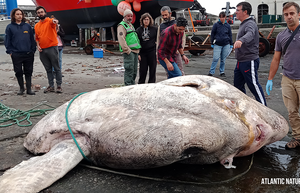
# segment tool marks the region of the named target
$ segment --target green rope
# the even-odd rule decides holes
[[[10,108],[1,103],[0,104],[0,127],[7,127],[16,124],[21,127],[25,127],[33,125],[32,124],[31,120],[30,122],[30,117],[40,116],[41,115],[46,114],[47,111],[51,111],[55,109],[55,108],[49,105],[45,104],[45,102],[43,102],[30,109],[26,111],[17,110],[12,108]],[[35,109],[40,106],[42,105],[45,105],[52,108],[49,109]],[[27,121],[28,124],[20,124],[24,121]],[[6,123],[9,122],[8,124]]]
[[[75,138],[75,137],[70,127],[68,119],[68,110],[72,102],[78,97],[83,94],[87,93],[88,92],[84,92],[82,93],[81,93],[76,96],[71,100],[66,109],[65,115],[66,119],[66,121],[68,128],[75,143],[83,157],[90,162],[91,162],[84,154],[77,141]]]

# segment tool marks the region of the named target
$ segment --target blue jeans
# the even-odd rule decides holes
[[[61,49],[59,49],[59,61],[60,69],[62,69],[62,60],[63,48]]]
[[[213,75],[215,72],[215,71],[219,58],[221,58],[220,65],[220,74],[224,73],[225,67],[225,63],[227,55],[228,56],[230,49],[230,44],[226,44],[228,45],[222,46],[214,45],[213,54],[213,61],[211,65],[211,67],[209,73]]]
[[[178,66],[175,62],[171,62],[172,66],[173,64],[174,69],[173,71],[169,71],[166,64],[163,60],[159,60],[160,64],[165,68],[168,73],[168,79],[171,78],[175,77],[182,76],[181,70],[180,70]]]

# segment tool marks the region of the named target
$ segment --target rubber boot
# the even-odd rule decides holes
[[[17,80],[20,87],[20,89],[17,94],[18,95],[23,95],[24,91],[25,91],[24,87],[24,83],[23,76],[19,77],[17,77]]]
[[[35,94],[31,89],[31,77],[25,76],[26,84],[27,94],[30,95],[35,95]]]

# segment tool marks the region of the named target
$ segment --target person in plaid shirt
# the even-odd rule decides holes
[[[182,76],[182,74],[177,64],[176,58],[176,54],[177,50],[181,55],[186,64],[188,64],[189,60],[185,55],[183,50],[182,43],[183,32],[185,31],[185,27],[186,27],[188,23],[186,19],[182,17],[177,18],[177,19],[175,24],[165,29],[161,34],[158,49],[158,58],[161,65],[167,70],[168,74],[168,78],[174,78],[172,77]]]

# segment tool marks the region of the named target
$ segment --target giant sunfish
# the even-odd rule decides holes
[[[233,168],[232,162],[234,157],[250,155],[265,145],[272,143],[281,139],[286,135],[289,129],[287,121],[279,114],[273,110],[259,103],[241,92],[233,86],[219,79],[213,77],[196,75],[174,78],[154,84],[147,84],[97,90],[89,92],[78,97],[70,106],[68,113],[69,124],[76,139],[85,156],[96,165],[122,169],[136,169],[160,167],[177,162],[188,164],[210,164],[219,162],[228,168]],[[0,192],[37,192],[49,186],[62,177],[79,163],[83,157],[73,140],[66,124],[65,113],[69,101],[53,111],[38,122],[29,133],[25,139],[24,146],[34,154],[46,153],[41,156],[37,156],[23,162],[11,169],[6,171],[0,178]]]

